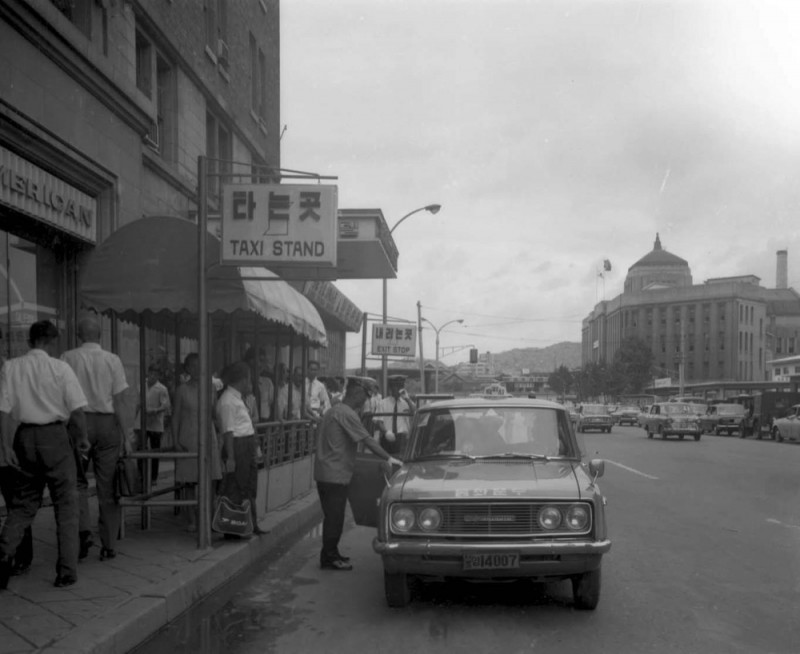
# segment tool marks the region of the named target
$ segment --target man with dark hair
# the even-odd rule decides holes
[[[159,380],[162,371],[158,364],[150,364],[147,371],[145,396],[146,402],[146,446],[153,450],[158,450],[161,446],[161,441],[165,428],[165,418],[171,409],[170,399],[168,390]],[[159,458],[153,458],[151,462],[151,484],[156,485],[159,472]]]
[[[324,516],[320,562],[320,568],[345,571],[353,569],[349,559],[339,552],[338,545],[342,534],[349,486],[354,471],[357,445],[362,442],[370,450],[393,465],[401,465],[400,461],[394,458],[375,441],[364,427],[358,414],[373,392],[377,391],[374,381],[364,377],[349,377],[343,400],[328,410],[322,418],[317,435],[317,449],[314,470],[314,475]]]
[[[118,356],[101,348],[100,343],[102,332],[100,324],[96,318],[87,316],[78,323],[78,336],[82,345],[61,355],[61,359],[69,364],[75,373],[87,399],[88,405],[85,411],[89,440],[91,445],[88,460],[93,462],[99,513],[98,529],[102,545],[100,556],[102,561],[116,557],[115,546],[121,521],[121,510],[114,496],[114,476],[119,455],[131,452],[133,443],[133,425],[125,393],[128,387],[122,362]],[[79,558],[85,558],[92,543],[89,517],[87,489],[81,482],[79,469],[79,485],[81,506],[80,529],[81,544]]]
[[[388,377],[389,395],[381,401],[380,411],[382,415],[379,426],[382,436],[381,442],[387,451],[393,454],[398,454],[404,451],[411,423],[411,418],[416,411],[416,406],[409,396],[405,388],[406,377],[402,375],[393,375]]]
[[[58,337],[58,329],[47,320],[34,323],[29,330],[29,352],[5,363],[0,374],[0,442],[6,462],[13,470],[13,490],[7,518],[0,535],[0,589],[6,589],[12,570],[12,560],[26,528],[30,526],[41,504],[44,487],[48,487],[53,504],[56,521],[58,550],[56,587],[70,586],[77,581],[77,566],[79,547],[79,507],[76,469],[73,447],[65,425],[68,419],[74,421],[80,434],[78,446],[82,452],[89,452],[89,442],[83,410],[87,402],[77,378],[69,365],[51,356]],[[19,425],[12,434],[12,420]]]
[[[222,435],[222,459],[227,468],[227,474],[233,476],[239,497],[235,501],[249,499],[255,534],[266,533],[258,527],[256,500],[258,481],[257,441],[251,416],[244,399],[251,391],[251,369],[245,362],[236,362],[226,367],[222,372],[222,377],[225,387],[216,405],[217,424]]]

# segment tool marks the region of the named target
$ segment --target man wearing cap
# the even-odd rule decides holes
[[[121,520],[121,509],[114,497],[114,475],[120,454],[128,454],[132,449],[134,435],[132,415],[124,394],[128,387],[122,362],[118,356],[101,348],[100,343],[102,332],[100,324],[95,317],[88,316],[79,321],[78,336],[82,345],[62,354],[61,359],[69,364],[75,373],[87,399],[88,406],[85,411],[88,435],[91,446],[89,457],[94,467],[99,515],[98,529],[102,545],[100,556],[101,560],[115,558],[115,547]],[[91,542],[91,527],[89,523],[88,489],[81,486],[79,473],[79,483],[81,507],[81,545],[79,558],[86,558]]]
[[[389,395],[382,400],[380,408],[382,426],[381,433],[385,449],[393,454],[404,452],[406,440],[410,429],[410,419],[416,411],[416,406],[407,393],[404,386],[406,379],[405,375],[393,375],[388,378]]]
[[[83,408],[88,404],[77,377],[68,364],[52,357],[58,338],[58,330],[49,320],[34,322],[29,329],[29,353],[5,362],[0,373],[0,442],[6,462],[14,470],[13,491],[6,521],[0,534],[0,589],[6,589],[12,570],[12,559],[27,527],[32,523],[41,504],[44,487],[48,487],[55,513],[58,549],[56,587],[70,586],[76,582],[79,545],[79,507],[77,477],[73,446],[65,425],[68,419],[73,420],[79,433],[78,448],[85,453],[90,449]],[[19,424],[12,433],[12,420]]]
[[[393,465],[402,465],[401,461],[394,458],[375,441],[364,427],[358,414],[376,388],[373,379],[362,377],[349,377],[343,399],[324,414],[317,433],[317,447],[314,471],[314,476],[324,516],[320,567],[326,569],[347,571],[352,569],[349,559],[339,552],[338,545],[342,534],[349,486],[355,466],[357,446],[361,441],[370,450]]]

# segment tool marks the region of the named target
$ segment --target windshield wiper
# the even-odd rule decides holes
[[[439,453],[434,453],[417,456],[412,460],[418,461],[422,460],[446,458],[474,460],[479,457],[457,452],[443,452]]]
[[[516,459],[539,460],[547,461],[562,457],[555,457],[546,455],[525,453],[509,452],[478,456],[474,458],[481,459]]]

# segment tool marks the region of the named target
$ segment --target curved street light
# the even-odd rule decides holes
[[[436,362],[435,367],[435,393],[438,393],[439,387],[438,388],[439,380],[439,336],[441,331],[447,326],[454,323],[458,323],[463,324],[464,320],[462,319],[454,319],[447,322],[437,328],[431,321],[423,317],[420,320],[428,323],[433,329],[435,333],[435,357]]]
[[[403,216],[390,228],[389,232],[390,236],[401,223],[411,216],[419,212],[427,211],[434,215],[439,212],[441,208],[441,204],[429,204],[411,211]],[[384,276],[382,287],[382,324],[386,326],[388,318],[387,313],[388,313],[387,282],[387,278]],[[387,355],[382,355],[382,392],[386,396],[388,385],[388,359]]]

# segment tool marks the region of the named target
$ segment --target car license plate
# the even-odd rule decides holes
[[[464,554],[463,565],[463,570],[487,570],[510,569],[515,569],[519,568],[519,553],[477,553],[475,554]]]

